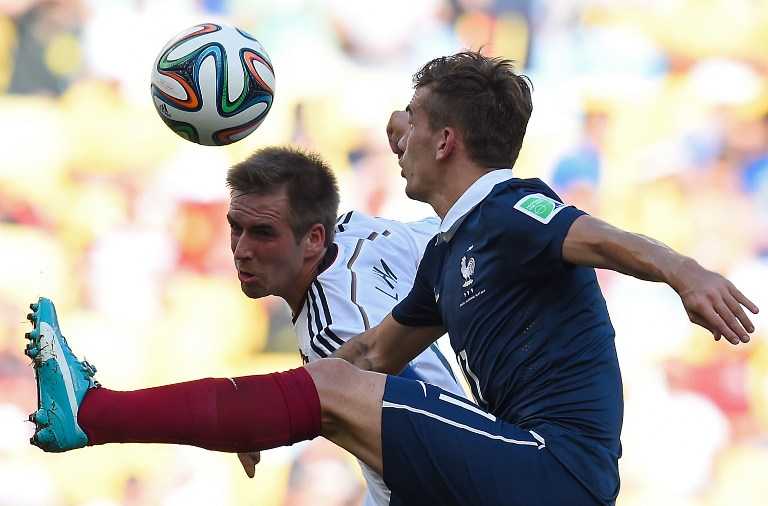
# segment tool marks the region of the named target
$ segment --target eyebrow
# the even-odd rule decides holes
[[[265,194],[262,190],[258,189],[254,190],[248,191],[234,190],[233,191],[231,196],[231,200],[233,200],[247,195],[254,194],[263,195]]]
[[[271,231],[278,230],[274,223],[260,221],[255,223],[249,224],[244,224],[235,219],[230,211],[226,216],[228,222],[230,226],[236,226],[244,229],[255,230],[262,230]]]

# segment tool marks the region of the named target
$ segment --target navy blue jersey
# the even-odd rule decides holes
[[[584,212],[560,203],[560,199],[543,181],[512,178],[494,185],[488,194],[464,215],[448,236],[439,236],[427,246],[412,292],[392,312],[397,322],[409,326],[444,325],[478,404],[500,419],[545,436],[547,449],[593,493],[608,500],[618,492],[618,464],[623,406],[622,386],[614,340],[614,331],[593,269],[565,263],[562,258],[562,244],[571,225]]]

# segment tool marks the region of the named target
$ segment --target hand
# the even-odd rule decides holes
[[[394,111],[391,115],[390,119],[387,125],[386,131],[388,138],[391,150],[400,157],[403,153],[403,151],[399,146],[399,142],[407,132],[409,124],[408,119],[408,113],[404,111]]]
[[[238,457],[245,471],[249,478],[254,478],[255,474],[255,467],[260,461],[260,452],[252,452],[248,453],[238,453]]]
[[[705,269],[695,262],[691,261],[684,263],[679,274],[680,284],[676,283],[678,292],[691,322],[700,325],[711,332],[717,342],[723,337],[732,344],[747,343],[750,339],[748,334],[754,332],[754,327],[744,310],[744,307],[754,314],[758,314],[759,308],[739,291],[730,281],[718,274]]]

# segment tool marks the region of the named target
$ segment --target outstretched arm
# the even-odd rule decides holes
[[[402,325],[395,320],[390,313],[378,325],[348,341],[331,356],[346,360],[361,369],[391,374],[399,374],[409,362],[426,349],[432,343],[445,333],[445,329],[441,326],[429,327],[410,327]]]
[[[711,332],[716,341],[723,337],[733,344],[749,341],[749,334],[755,330],[744,308],[756,315],[758,308],[727,279],[702,267],[694,259],[680,254],[660,242],[642,235],[627,232],[586,214],[578,218],[570,228],[563,245],[563,260],[574,264],[612,270],[648,281],[664,282],[674,289],[680,297],[691,322],[701,326]]]

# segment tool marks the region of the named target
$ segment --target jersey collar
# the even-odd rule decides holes
[[[439,230],[439,235],[438,242],[443,241],[448,242],[461,224],[468,213],[472,210],[489,195],[495,185],[501,182],[506,181],[512,178],[512,169],[506,168],[493,170],[487,173],[474,182],[459,198],[450,209],[441,223]]]
[[[332,244],[327,250],[323,258],[318,266],[318,275],[322,274],[326,270],[334,263],[337,257],[338,253],[338,246],[336,243],[332,243]]]

